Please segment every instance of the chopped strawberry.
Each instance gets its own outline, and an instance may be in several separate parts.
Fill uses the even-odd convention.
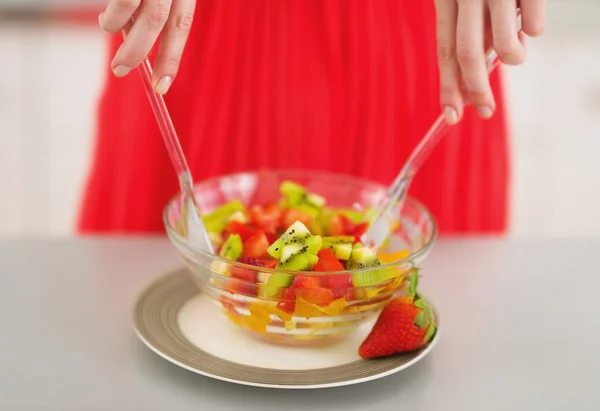
[[[319,263],[324,271],[329,272],[344,271],[344,267],[336,256],[331,248],[323,248],[318,253],[319,260],[318,265]]]
[[[355,238],[355,242],[361,242],[361,238],[363,234],[367,231],[368,225],[367,223],[362,223],[357,226],[352,234]]]
[[[232,277],[245,281],[253,283],[256,283],[257,279],[257,271],[255,270],[234,266],[231,266],[230,272]],[[241,257],[236,261],[246,264],[250,265],[254,265],[261,268],[264,264],[261,260],[251,257]]]
[[[247,225],[234,220],[227,223],[226,229],[226,233],[231,234],[238,234],[243,242],[254,234],[255,230]]]
[[[265,234],[267,237],[269,244],[273,244],[279,237],[278,235],[273,232],[265,232]]]
[[[268,233],[275,233],[279,223],[281,215],[281,211],[277,204],[270,204],[266,206],[255,205],[251,208],[249,212],[250,218],[254,225]]]
[[[342,224],[343,230],[346,235],[354,233],[356,229],[356,224],[351,221],[346,215],[340,213],[339,217]]]
[[[267,250],[270,244],[268,239],[266,235],[263,231],[258,231],[246,240],[243,245],[243,253],[244,257],[248,257],[261,258],[268,256]]]
[[[320,286],[320,280],[318,276],[305,276],[299,275],[295,277],[293,282],[291,288],[316,288]]]
[[[332,291],[334,299],[343,298],[346,294],[348,289],[353,288],[351,275],[347,274],[336,274],[334,275],[326,275],[323,282],[327,285],[325,286]],[[319,251],[318,255],[319,257],[319,263],[325,272],[337,272],[344,271],[344,267],[330,248],[326,248]]]
[[[229,292],[233,294],[238,294],[248,296],[257,296],[257,286],[249,282],[236,279],[229,279],[225,284],[224,290]]]
[[[313,268],[312,272],[323,272],[325,271],[323,267],[319,261]]]
[[[314,288],[301,288],[296,290],[296,294],[306,301],[310,303],[316,304],[323,307],[329,305],[334,299],[333,295],[332,290],[326,288],[320,287]]]
[[[275,259],[264,260],[264,267],[267,268],[274,269],[277,265],[278,261],[279,260]]]
[[[281,217],[281,225],[285,227],[289,227],[290,226],[297,221],[301,222],[307,226],[312,222],[313,216],[309,214],[296,210],[292,209],[287,209],[282,212]]]
[[[296,296],[295,292],[296,290],[292,288],[283,289],[280,300],[277,305],[277,308],[289,314],[293,314],[295,310],[295,300]]]
[[[326,227],[327,235],[330,236],[338,236],[346,234],[343,223],[339,215],[333,215],[327,222]]]

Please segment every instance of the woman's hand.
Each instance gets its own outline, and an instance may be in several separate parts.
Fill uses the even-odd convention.
[[[469,0],[436,0],[437,18],[438,53],[440,72],[440,99],[444,115],[449,124],[455,124],[461,118],[465,101],[469,100],[475,107],[482,118],[489,118],[494,114],[495,104],[489,81],[485,59],[485,50],[492,46],[504,64],[519,65],[525,60],[525,51],[523,43],[523,37],[518,34],[517,21],[517,6],[521,7],[522,28],[524,33],[530,36],[539,36],[544,31],[546,0]]]
[[[111,33],[117,33],[127,28],[128,35],[112,60],[111,67],[116,76],[123,77],[140,64],[147,57],[160,34],[161,38],[158,54],[155,62],[154,69],[153,87],[157,93],[164,94],[168,91],[177,73],[184,48],[192,23],[196,0],[110,0],[106,10],[98,16],[101,29]],[[131,18],[135,16],[135,23],[131,23]]]

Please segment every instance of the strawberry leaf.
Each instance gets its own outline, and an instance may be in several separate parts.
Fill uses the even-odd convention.
[[[415,267],[411,276],[409,289],[408,290],[408,295],[413,296],[417,295],[418,279],[418,274],[419,270]]]
[[[431,341],[435,334],[437,330],[437,328],[434,322],[432,322],[429,326],[423,340],[424,342],[428,342]]]
[[[432,314],[430,309],[426,307],[420,311],[415,317],[414,321],[413,322],[415,325],[421,329],[428,327],[432,322]]]

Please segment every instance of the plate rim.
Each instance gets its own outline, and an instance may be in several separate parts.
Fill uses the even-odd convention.
[[[180,268],[158,277],[152,281],[143,288],[136,298],[133,307],[133,331],[143,344],[154,353],[163,359],[186,370],[199,375],[221,381],[239,385],[263,388],[290,390],[307,390],[331,388],[354,385],[376,380],[395,374],[412,366],[426,357],[433,349],[437,345],[441,331],[439,324],[439,316],[438,311],[434,305],[430,304],[435,313],[435,317],[438,322],[436,333],[433,339],[420,353],[410,360],[394,368],[365,377],[351,378],[343,381],[327,382],[315,384],[278,384],[255,382],[232,378],[213,373],[187,365],[168,355],[160,350],[151,343],[137,327],[137,319],[135,313],[138,307],[142,302],[144,297],[149,290],[158,283],[178,274],[187,274],[185,268]],[[202,290],[198,290],[192,297],[186,300],[186,303],[200,294]],[[204,351],[199,348],[190,342],[197,350]],[[224,360],[236,364],[233,360]],[[271,368],[273,371],[278,369]]]

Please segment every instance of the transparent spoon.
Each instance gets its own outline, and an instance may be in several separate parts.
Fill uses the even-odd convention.
[[[152,86],[152,67],[147,57],[138,68],[139,73],[148,98],[157,122],[173,166],[178,176],[182,195],[181,205],[182,209],[181,217],[186,219],[187,234],[190,245],[195,248],[214,253],[213,247],[202,219],[198,213],[193,188],[193,180],[176,132],[166,105],[162,96],[156,93]],[[124,37],[128,33],[124,30]]]
[[[451,127],[445,120],[443,114],[440,115],[411,154],[394,181],[387,190],[386,194],[380,201],[376,208],[378,212],[375,219],[361,238],[362,243],[377,249],[382,245],[393,231],[408,191],[411,182],[419,168],[428,157],[432,151],[447,133]],[[490,75],[499,64],[499,58],[494,50],[490,49],[486,56],[486,63]],[[520,33],[520,10],[517,15],[519,20],[518,24]]]

